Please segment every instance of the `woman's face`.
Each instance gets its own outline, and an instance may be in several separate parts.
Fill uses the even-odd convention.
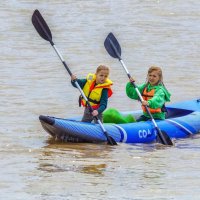
[[[109,72],[108,70],[100,70],[96,75],[96,82],[97,84],[101,84],[105,83],[106,79],[108,78]]]
[[[156,71],[152,71],[152,72],[148,74],[148,81],[152,86],[157,85],[160,80],[160,77],[158,72]]]

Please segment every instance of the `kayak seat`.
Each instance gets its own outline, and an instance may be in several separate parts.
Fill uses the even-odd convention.
[[[166,118],[166,119],[178,117],[184,116],[189,114],[195,111],[190,110],[175,108],[173,108],[167,107]]]

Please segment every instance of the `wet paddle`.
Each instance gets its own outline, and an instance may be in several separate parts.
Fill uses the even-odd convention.
[[[118,58],[123,67],[126,72],[129,79],[131,78],[131,76],[123,61],[121,57],[121,48],[117,40],[113,34],[114,33],[109,33],[105,40],[104,45],[108,53],[111,57]],[[150,117],[152,122],[153,122],[154,126],[157,131],[157,141],[165,145],[173,145],[173,144],[170,138],[165,132],[160,130],[150,112],[148,107],[146,105],[145,107],[147,112]],[[140,102],[142,103],[143,99],[135,83],[133,82],[131,82],[137,93],[139,97]]]
[[[38,10],[35,10],[32,16],[32,22],[39,35],[44,39],[50,42],[50,43],[56,52],[69,74],[71,76],[72,74],[66,63],[58,50],[52,40],[52,35],[50,30],[47,24]],[[110,136],[108,134],[99,118],[97,116],[93,117],[96,119],[102,130],[107,139],[108,144],[113,145],[117,145],[116,141]],[[74,81],[76,86],[79,90],[81,94],[85,100],[88,106],[89,106],[90,112],[94,111],[83,91],[76,80]]]

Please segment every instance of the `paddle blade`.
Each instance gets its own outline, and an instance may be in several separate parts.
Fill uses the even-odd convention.
[[[162,132],[159,128],[158,131],[156,139],[157,141],[158,142],[162,144],[171,146],[174,145],[172,141],[166,132],[162,130]]]
[[[108,136],[107,140],[109,145],[117,145],[116,141],[110,136]]]
[[[32,16],[32,22],[39,35],[44,39],[48,41],[52,44],[53,44],[52,39],[52,35],[50,30],[47,24],[38,10],[35,10]]]
[[[121,59],[121,48],[117,40],[113,34],[114,33],[109,33],[104,42],[104,44],[105,48],[110,56],[116,58]]]

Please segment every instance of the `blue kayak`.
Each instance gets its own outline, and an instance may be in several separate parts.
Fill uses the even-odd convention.
[[[161,131],[163,131],[171,138],[185,138],[191,136],[195,134],[200,133],[200,99],[194,99],[196,100],[184,101],[172,104],[167,107],[167,116],[165,120],[156,120],[156,122]],[[95,143],[106,142],[107,140],[99,124],[89,123],[79,121],[81,120],[69,119],[65,119],[48,116],[40,115],[39,119],[44,130],[56,139],[61,140],[67,142],[90,142]],[[131,143],[151,143],[155,141],[157,133],[153,124],[150,120],[145,122],[139,122],[120,124],[105,123],[103,124],[105,128],[108,133],[116,142]],[[137,111],[125,112],[120,113],[125,116],[130,114],[137,119],[142,113],[141,109]]]

